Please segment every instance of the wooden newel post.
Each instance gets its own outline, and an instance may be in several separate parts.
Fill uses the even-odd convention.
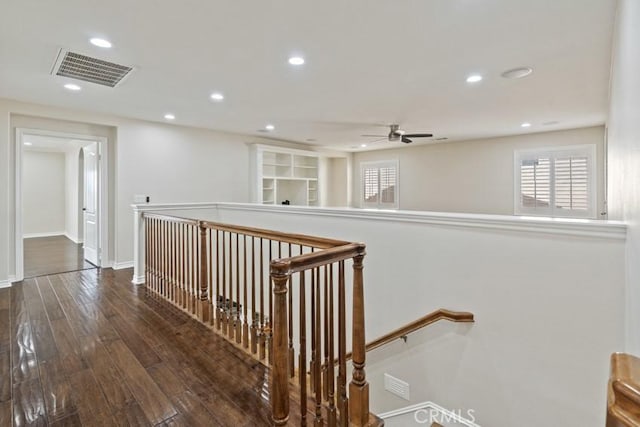
[[[208,271],[207,240],[207,233],[206,229],[203,225],[199,225],[200,234],[199,235],[200,263],[199,280],[199,295],[197,307],[198,313],[198,318],[203,322],[208,323],[210,320],[210,311],[208,297],[208,285],[207,281],[208,275]]]
[[[352,361],[353,367],[352,380],[349,386],[349,405],[350,421],[353,425],[360,426],[364,426],[368,423],[369,415],[369,386],[366,380],[365,369],[365,356],[366,352],[365,333],[364,299],[363,278],[363,260],[365,253],[365,248],[362,244],[361,253],[353,258],[353,312],[352,316],[353,320],[352,331]]]
[[[286,425],[289,418],[289,381],[288,368],[289,360],[288,339],[287,284],[291,276],[290,263],[276,260],[271,262],[271,277],[274,283],[273,294],[273,312],[271,352],[272,352],[271,391],[272,415],[275,425]]]

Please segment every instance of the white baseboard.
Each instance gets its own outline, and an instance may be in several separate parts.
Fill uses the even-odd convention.
[[[457,423],[469,427],[481,427],[475,422],[474,411],[472,410],[466,411],[466,415],[470,415],[473,419],[462,418],[461,411],[452,411],[445,408],[432,402],[428,401],[384,413],[378,414],[378,416],[384,420],[390,418],[400,416],[411,413],[415,413],[418,411],[425,411],[419,414],[420,418],[426,421],[429,417],[433,418],[429,421],[436,421],[442,423],[456,422]],[[416,424],[419,422],[416,419]]]
[[[0,281],[0,289],[3,288],[8,288],[12,286],[12,284],[11,280],[4,280]]]
[[[133,268],[134,264],[134,262],[133,261],[130,261],[126,262],[114,262],[112,268],[115,270],[119,270],[129,268]]]
[[[76,237],[69,234],[65,232],[64,234],[68,239],[77,244],[81,244],[83,243],[83,239],[79,239]]]
[[[66,236],[66,232],[64,231],[58,231],[56,232],[33,233],[25,233],[23,234],[23,238],[34,238],[45,237],[62,236]]]
[[[132,283],[137,285],[146,283],[145,282],[145,276],[143,275],[139,276],[134,276],[132,280]]]

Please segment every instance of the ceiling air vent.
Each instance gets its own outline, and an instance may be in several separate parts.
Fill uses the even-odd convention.
[[[103,60],[72,52],[61,50],[58,55],[57,59],[51,74],[67,77],[110,87],[115,87],[125,79],[131,72],[134,68],[127,66],[118,64]]]

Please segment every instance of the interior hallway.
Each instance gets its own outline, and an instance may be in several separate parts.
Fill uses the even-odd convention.
[[[49,237],[24,238],[24,278],[31,278],[46,275],[95,268],[95,266],[84,259],[84,252],[81,244],[77,244],[64,236],[53,236]]]
[[[131,285],[131,269],[118,271],[95,269],[28,279],[0,292],[0,426],[36,425],[43,426],[77,425],[96,426],[123,425],[246,426],[269,425],[268,369],[181,311],[148,295],[144,286]]]

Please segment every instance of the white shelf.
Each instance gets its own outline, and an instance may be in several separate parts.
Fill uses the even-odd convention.
[[[320,159],[315,152],[260,145],[255,145],[255,168],[256,173],[254,200],[259,203],[277,205],[288,199],[292,205],[308,206],[312,204],[317,205],[319,197],[318,188],[318,178]]]
[[[279,163],[281,164],[275,163],[269,163],[265,162],[264,161],[263,166],[276,167],[290,167],[291,165],[287,163]]]
[[[287,176],[283,177],[267,176],[262,177],[265,179],[274,179],[278,181],[284,181],[288,180],[297,181],[312,181],[316,180],[312,178],[299,177]]]

